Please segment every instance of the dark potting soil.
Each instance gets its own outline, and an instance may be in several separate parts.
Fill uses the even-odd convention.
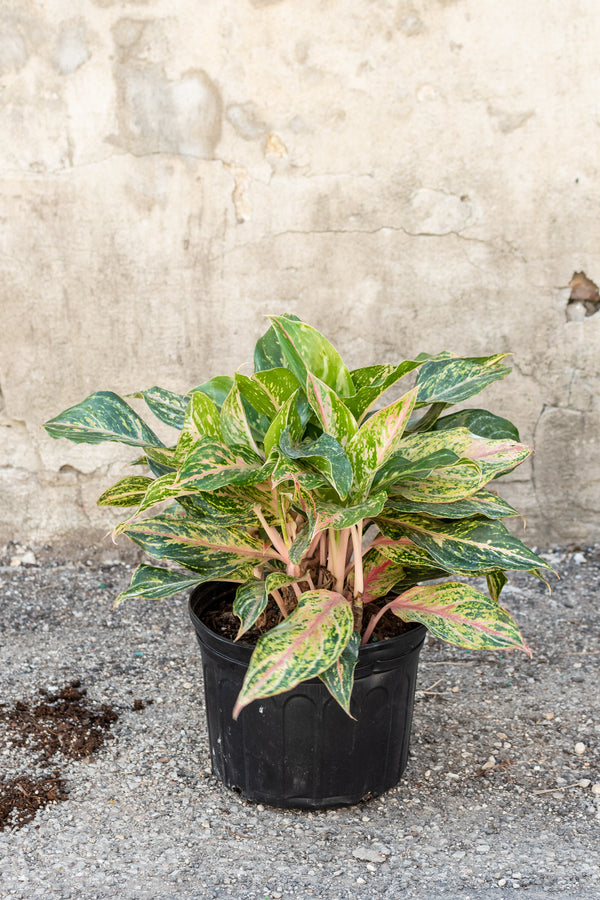
[[[228,598],[221,600],[220,604],[203,613],[202,618],[205,624],[215,633],[230,640],[235,640],[238,633],[240,621],[232,610],[232,600]],[[272,600],[255,625],[244,634],[241,639],[245,643],[255,645],[260,637],[280,623],[282,619],[281,611]],[[403,621],[389,612],[382,616],[373,632],[370,642],[379,642],[400,635],[411,629],[412,625]],[[371,618],[389,601],[385,598],[370,602],[364,609],[362,633],[363,634]]]
[[[95,705],[86,700],[86,691],[76,679],[57,692],[51,693],[41,686],[38,690],[39,696],[36,700],[17,700],[11,708],[0,704],[0,747],[8,749],[19,748],[25,750],[37,769],[56,765],[56,759],[71,760],[89,757],[96,753],[106,740],[113,737],[109,730],[119,717],[116,711],[107,704]],[[58,770],[44,772],[37,778],[26,775],[0,779],[0,830],[9,827],[21,827],[32,820],[39,809],[51,802],[63,801],[67,798],[66,780]],[[133,709],[144,709],[144,701],[135,700]]]

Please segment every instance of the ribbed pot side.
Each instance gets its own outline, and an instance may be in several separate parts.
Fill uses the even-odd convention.
[[[317,809],[355,804],[388,790],[398,782],[407,765],[419,653],[427,630],[419,624],[403,635],[360,649],[351,704],[352,719],[344,712],[318,678],[302,683],[288,692],[253,702],[242,710],[236,723],[231,714],[254,647],[220,637],[202,623],[202,613],[225,596],[232,596],[231,586],[217,582],[199,587],[192,593],[189,605],[202,656],[207,719],[213,773],[225,784],[248,799],[277,807]]]

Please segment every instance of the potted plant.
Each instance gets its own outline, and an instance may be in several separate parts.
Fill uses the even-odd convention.
[[[548,565],[508,531],[501,520],[518,514],[488,486],[493,480],[522,463],[530,454],[511,422],[477,407],[446,412],[508,374],[505,353],[483,358],[460,358],[447,353],[349,370],[328,339],[293,315],[279,315],[256,344],[252,375],[216,376],[183,396],[157,387],[137,393],[157,418],[176,430],[167,446],[127,403],[113,392],[97,392],[44,425],[49,435],[79,442],[119,441],[138,448],[145,473],[127,476],[103,493],[98,503],[133,508],[117,528],[167,568],[141,564],[116,602],[135,597],[162,598],[193,588],[190,607],[202,653],[213,770],[225,783],[251,798],[275,805],[317,807],[353,803],[394,786],[406,765],[418,655],[425,633],[468,649],[527,649],[516,623],[498,601],[508,570],[526,570],[539,577]],[[400,397],[382,406],[384,394],[393,386]],[[487,594],[469,582],[473,577],[487,582]]]

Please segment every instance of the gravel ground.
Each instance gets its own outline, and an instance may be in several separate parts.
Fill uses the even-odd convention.
[[[502,600],[517,618],[534,655],[471,653],[428,640],[421,657],[411,756],[402,784],[384,796],[354,808],[315,813],[281,811],[245,802],[221,786],[210,773],[199,656],[183,596],[155,603],[132,601],[112,611],[114,595],[127,584],[132,566],[107,551],[87,561],[74,552],[9,546],[0,551],[0,653],[5,707],[80,679],[90,703],[111,705],[119,714],[110,738],[90,760],[52,758],[52,768],[64,777],[68,800],[47,804],[26,826],[0,831],[0,897],[159,900],[170,898],[273,900],[284,898],[414,900],[491,898],[495,899],[600,898],[600,728],[598,602],[600,547],[556,549],[545,554],[561,576],[549,597],[544,585],[527,576],[513,575]],[[0,726],[0,753],[4,778],[37,773],[41,763],[31,749],[9,746]],[[153,702],[134,710],[134,699]]]

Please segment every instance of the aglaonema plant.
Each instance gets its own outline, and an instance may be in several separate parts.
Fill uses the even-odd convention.
[[[514,620],[498,601],[508,570],[526,570],[539,577],[548,565],[508,531],[501,520],[518,514],[488,486],[530,455],[510,421],[476,407],[445,413],[509,373],[505,353],[483,358],[460,358],[447,353],[349,370],[329,340],[291,314],[271,317],[272,324],[255,346],[253,375],[218,376],[183,395],[156,387],[138,393],[155,416],[176,431],[166,446],[125,400],[111,392],[99,391],[44,425],[49,435],[91,444],[114,440],[137,448],[148,474],[127,476],[101,495],[99,504],[133,508],[129,517],[117,527],[154,559],[168,563],[169,567],[139,566],[117,603],[129,598],[163,598],[211,580],[237,584],[233,605],[241,638],[252,628],[261,630],[233,716],[253,700],[277,694],[318,675],[348,714],[359,645],[368,643],[383,615],[423,624],[437,638],[468,649],[521,649],[529,652]],[[408,378],[412,384],[393,402],[382,406],[384,393]],[[266,611],[273,604],[278,624],[265,629]],[[475,577],[487,580],[487,595],[467,581]]]

